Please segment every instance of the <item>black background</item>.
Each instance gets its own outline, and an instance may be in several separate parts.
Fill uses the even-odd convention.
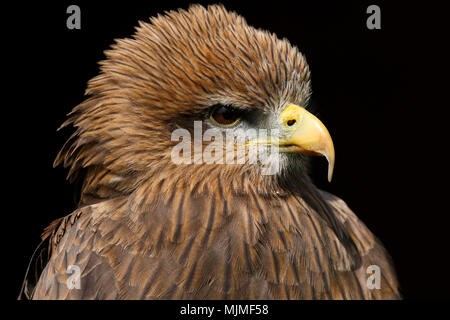
[[[445,206],[448,196],[445,184],[448,167],[445,118],[444,113],[449,104],[445,97],[448,77],[444,70],[449,65],[448,56],[443,50],[448,37],[443,6],[429,2],[425,4],[346,1],[313,1],[267,2],[222,1],[226,7],[242,14],[250,25],[272,31],[280,37],[286,37],[305,55],[312,71],[312,108],[329,129],[335,143],[336,163],[334,178],[330,185],[326,180],[326,162],[316,159],[312,175],[318,186],[341,197],[382,241],[394,259],[404,298],[449,298],[448,251],[449,209]],[[71,133],[71,129],[55,132],[70,110],[82,101],[87,81],[98,73],[98,61],[104,58],[103,51],[113,43],[113,39],[131,36],[137,23],[166,10],[189,7],[187,3],[174,1],[155,1],[92,2],[72,0],[49,3],[18,4],[2,13],[10,18],[2,48],[13,57],[3,61],[4,67],[12,67],[13,72],[8,81],[12,88],[3,93],[13,102],[4,102],[3,127],[8,128],[3,136],[8,143],[3,157],[9,193],[3,193],[4,213],[13,220],[3,227],[12,234],[5,241],[14,265],[10,266],[11,298],[17,297],[28,260],[39,241],[41,231],[54,219],[70,213],[76,207],[73,199],[74,187],[65,180],[66,171],[61,168],[52,169],[52,164],[57,152]],[[382,30],[368,30],[366,26],[368,4],[378,4],[381,8]],[[81,7],[81,30],[67,30],[66,25],[66,9],[72,3]]]

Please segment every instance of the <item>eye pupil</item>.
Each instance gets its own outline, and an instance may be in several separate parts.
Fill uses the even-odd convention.
[[[233,111],[225,107],[221,107],[216,111],[216,115],[218,118],[222,118],[229,121],[233,121],[236,115],[233,112]]]
[[[225,106],[219,106],[212,110],[211,118],[216,122],[221,125],[232,125],[238,122],[239,121],[240,113],[239,111],[233,108]]]

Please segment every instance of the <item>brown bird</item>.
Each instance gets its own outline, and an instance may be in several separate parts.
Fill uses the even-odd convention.
[[[400,299],[396,277],[389,257],[382,245],[342,200],[315,187],[308,176],[309,155],[323,155],[328,159],[330,180],[334,164],[334,149],[329,133],[323,124],[307,110],[310,93],[310,71],[305,59],[296,47],[268,32],[249,27],[243,17],[218,5],[206,7],[195,5],[186,10],[172,11],[140,24],[133,38],[119,40],[108,50],[99,75],[89,81],[86,100],[76,107],[62,126],[72,125],[75,130],[54,161],[69,168],[68,179],[82,182],[79,206],[73,213],[52,223],[42,235],[48,243],[48,260],[35,286],[30,280],[25,285],[25,295],[34,299]],[[175,162],[173,153],[181,141],[172,136],[177,129],[190,134],[186,161]],[[212,141],[228,141],[209,154],[214,158],[232,155],[230,163],[211,163],[201,158]],[[237,138],[248,129],[267,129],[270,133],[265,140],[260,137],[240,143]],[[279,148],[257,161],[249,161],[252,145],[263,151]],[[215,131],[215,139],[196,138],[196,129]],[[273,174],[263,174],[262,169],[275,167]],[[243,158],[235,154],[242,145],[245,151]],[[371,286],[372,277],[378,276],[378,285]],[[372,274],[373,266],[380,271]]]

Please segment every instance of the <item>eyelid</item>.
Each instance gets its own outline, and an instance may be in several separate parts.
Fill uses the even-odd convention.
[[[244,111],[245,109],[241,107],[238,107],[233,105],[221,104],[220,103],[212,105],[208,108],[212,111],[221,107],[223,107],[231,109],[240,111]]]
[[[208,113],[208,117],[211,117],[214,111],[222,107],[228,108],[237,112],[239,112],[240,115],[243,115],[249,111],[241,107],[237,107],[230,105],[228,105],[216,104],[211,106],[209,111]]]

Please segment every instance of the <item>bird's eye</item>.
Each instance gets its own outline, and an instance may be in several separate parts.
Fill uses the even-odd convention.
[[[227,106],[220,105],[213,107],[210,117],[210,120],[215,124],[221,127],[232,127],[238,124],[241,119],[242,112],[235,108]]]

